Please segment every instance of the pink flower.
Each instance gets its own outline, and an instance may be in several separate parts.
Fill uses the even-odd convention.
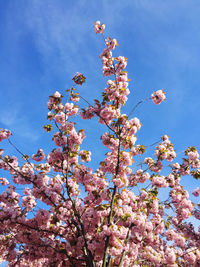
[[[0,142],[5,139],[8,139],[11,134],[11,131],[10,131],[6,129],[4,130],[5,129],[0,129]]]
[[[154,104],[160,104],[163,100],[164,102],[166,98],[165,93],[163,90],[158,90],[154,92],[153,93],[151,96],[152,99]]]
[[[200,188],[198,186],[193,192],[192,194],[196,197],[198,197],[200,194]]]
[[[118,44],[117,40],[115,39],[109,40],[111,39],[107,39],[106,42],[106,46],[107,46],[109,50],[111,50],[115,49],[115,48]]]
[[[190,210],[186,209],[188,208],[184,208],[180,210],[180,215],[182,219],[183,220],[189,218],[191,215]]]
[[[26,196],[25,195],[22,199],[22,206],[23,206],[25,207],[27,211],[31,211],[35,206],[36,204],[35,197],[30,195]]]
[[[37,154],[33,154],[32,157],[32,159],[36,161],[37,162],[44,160],[45,156],[43,149],[39,149],[37,152]]]
[[[167,240],[174,240],[175,239],[177,234],[175,232],[173,229],[170,229],[165,232],[165,236],[167,237]]]
[[[187,252],[186,250],[186,252],[183,257],[184,257],[184,259],[187,263],[192,264],[194,264],[196,260],[196,257],[194,253],[192,252],[187,251],[189,252]]]
[[[0,184],[4,186],[4,185],[8,185],[9,183],[7,179],[3,177],[0,177]]]
[[[53,139],[56,145],[58,146],[62,146],[67,144],[67,137],[62,135],[60,132],[57,132],[57,133],[53,135]]]
[[[57,90],[53,95],[53,97],[58,98],[62,97],[61,96],[61,95]]]
[[[55,121],[60,124],[66,121],[68,117],[64,112],[62,112],[60,113],[55,115]]]
[[[189,159],[192,161],[194,161],[198,159],[199,157],[199,155],[197,151],[192,152],[191,150],[189,153],[188,151],[188,155],[187,153]]]
[[[167,187],[168,186],[168,182],[167,184],[166,180],[164,176],[154,176],[152,180],[152,185],[159,187]]]
[[[165,252],[165,262],[168,266],[168,264],[172,264],[176,261],[176,257],[175,250],[172,248],[167,247],[166,251]]]
[[[87,162],[91,161],[91,152],[90,151],[82,150],[80,152],[81,161],[83,162]]]
[[[174,240],[177,246],[184,247],[185,245],[185,238],[180,235],[177,234]]]
[[[100,24],[100,21],[97,21],[93,24],[95,25],[94,28],[95,32],[98,33],[103,33],[105,28],[105,24]]]

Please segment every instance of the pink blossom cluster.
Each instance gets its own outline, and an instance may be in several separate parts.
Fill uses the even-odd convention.
[[[154,172],[158,173],[162,170],[163,166],[160,160],[155,161],[155,160],[150,157],[146,157],[148,158],[145,158],[144,162],[145,162],[150,170]]]
[[[153,176],[152,181],[152,185],[155,186],[160,187],[158,188],[164,187],[168,187],[169,185],[166,180],[165,176],[161,176],[157,175],[155,176]]]
[[[6,129],[4,130],[5,129],[0,129],[0,142],[5,139],[8,139],[10,136],[11,135],[11,131],[10,131]]]
[[[94,29],[96,33],[103,33],[105,28],[105,24],[100,24],[100,21],[96,21],[94,24]]]
[[[9,183],[9,181],[4,177],[0,177],[0,184],[3,185],[8,185]]]
[[[80,150],[80,155],[82,163],[83,162],[87,162],[91,161],[91,152],[90,151],[82,150],[81,152]]]
[[[180,221],[188,218],[192,215],[191,212],[193,211],[194,205],[188,198],[189,198],[189,195],[187,191],[183,189],[180,185],[174,187],[170,194],[172,198],[172,202],[176,209],[177,216],[176,217],[178,218],[174,218],[174,223],[178,223]]]
[[[156,157],[160,160],[168,159],[166,160],[168,161],[174,161],[172,160],[176,157],[176,153],[173,147],[173,145],[170,141],[168,136],[166,135],[165,134],[162,138],[163,141],[157,146],[155,151]]]
[[[135,173],[136,174],[131,174],[129,179],[130,179],[129,185],[134,186],[138,183],[145,183],[148,179],[149,181],[150,176],[148,172],[144,172],[142,169],[138,169]]]
[[[192,147],[188,147],[185,152],[185,155],[189,157],[187,158],[183,158],[183,160],[182,164],[176,163],[172,164],[171,166],[174,172],[178,173],[183,176],[191,174],[195,179],[199,179],[200,177],[200,170],[199,172],[200,164],[199,154],[196,149],[197,148]]]
[[[37,152],[37,154],[33,154],[32,157],[32,159],[38,162],[44,160],[45,156],[43,149],[39,149]]]
[[[25,207],[27,211],[31,211],[36,205],[35,197],[30,195],[26,196],[25,195],[22,199],[22,206],[23,206]]]
[[[193,195],[196,197],[198,197],[200,194],[200,188],[198,187],[193,191]]]
[[[200,163],[199,154],[196,149],[193,149],[191,150],[187,153],[186,153],[188,157],[189,161],[187,162],[190,164],[191,168],[200,168]]]
[[[158,90],[154,92],[153,93],[151,96],[153,103],[157,105],[158,104],[160,104],[163,100],[164,102],[166,98],[165,93],[163,90]]]

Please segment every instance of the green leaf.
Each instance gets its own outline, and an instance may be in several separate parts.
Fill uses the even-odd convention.
[[[50,132],[53,128],[54,127],[50,124],[46,124],[48,125],[44,125],[43,128],[46,132]]]

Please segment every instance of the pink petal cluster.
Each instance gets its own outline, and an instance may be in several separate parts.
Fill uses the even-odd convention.
[[[105,24],[100,24],[100,21],[96,21],[94,24],[94,29],[96,33],[103,33],[105,28]]]
[[[173,145],[170,141],[168,136],[166,135],[162,137],[162,143],[158,144],[160,145],[156,147],[156,152],[155,150],[156,157],[160,160],[168,159],[166,160],[168,161],[174,161],[172,160],[176,157],[176,153],[173,147]]]
[[[198,186],[193,192],[192,194],[196,197],[198,197],[200,194],[200,188]]]
[[[158,90],[154,92],[153,93],[151,96],[153,103],[157,105],[158,104],[160,104],[163,100],[164,102],[166,98],[165,93],[163,90]]]
[[[43,149],[39,149],[37,152],[37,154],[33,154],[32,157],[32,159],[38,162],[44,160],[45,156]]]
[[[11,131],[10,131],[6,129],[4,130],[5,129],[0,129],[0,142],[5,139],[8,139],[10,136],[11,135]]]

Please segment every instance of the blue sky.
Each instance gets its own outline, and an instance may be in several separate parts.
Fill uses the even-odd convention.
[[[186,147],[194,145],[200,149],[199,137],[200,127],[200,118],[199,114],[200,102],[200,33],[199,29],[200,21],[200,1],[170,0],[144,0],[108,1],[80,0],[74,1],[62,0],[33,0],[29,1],[21,0],[0,1],[0,59],[0,127],[11,129],[14,135],[12,140],[24,153],[29,154],[35,153],[38,148],[43,147],[49,152],[52,147],[50,135],[44,132],[42,127],[46,122],[46,104],[49,95],[57,90],[63,92],[72,85],[72,78],[76,71],[82,72],[87,77],[86,84],[80,88],[80,92],[88,101],[100,97],[101,91],[105,88],[107,79],[103,77],[99,55],[104,47],[102,37],[94,33],[93,22],[99,20],[106,24],[105,35],[118,39],[119,46],[115,51],[115,56],[121,55],[128,57],[127,71],[131,80],[129,88],[131,93],[125,110],[127,114],[138,101],[151,95],[152,91],[163,88],[166,92],[167,100],[163,105],[155,106],[150,102],[140,106],[133,115],[139,117],[143,125],[138,142],[146,145],[154,143],[164,134],[168,134],[178,153],[183,151]],[[98,127],[95,121],[84,121],[78,123],[78,127],[87,129],[88,139],[84,141],[84,147],[92,150],[94,165],[104,158],[104,151],[100,147],[99,137],[104,129],[103,127]],[[1,147],[6,148],[8,152],[13,153],[13,149],[4,142]],[[185,177],[183,182],[187,186],[191,185],[191,179]],[[192,190],[195,184],[192,179]],[[86,104],[81,102],[82,107]]]
[[[128,65],[127,70],[131,79],[130,88],[131,92],[127,107],[127,112],[139,100],[150,95],[153,90],[163,88],[167,94],[167,100],[165,104],[156,107],[148,103],[140,107],[136,113],[143,123],[143,133],[147,140],[154,141],[156,137],[167,132],[180,149],[186,145],[198,145],[199,127],[198,109],[199,105],[199,73],[200,57],[199,46],[200,42],[199,23],[200,2],[196,1],[144,1],[115,1],[114,5],[112,1],[34,1],[0,1],[0,51],[1,61],[0,86],[1,90],[0,109],[0,122],[3,127],[11,128],[15,134],[16,140],[26,148],[30,149],[30,145],[42,144],[47,135],[41,132],[41,127],[45,121],[46,103],[49,95],[56,90],[61,91],[71,86],[71,79],[76,71],[83,72],[87,78],[87,84],[79,91],[89,100],[99,96],[107,80],[102,76],[100,59],[98,57],[104,46],[101,37],[95,34],[93,30],[93,22],[99,19],[106,24],[106,35],[117,38],[120,46],[115,51],[115,55],[122,55],[128,57]]]
[[[163,105],[155,106],[150,102],[144,104],[138,108],[133,116],[138,116],[143,124],[140,134],[140,141],[146,145],[158,140],[160,136],[168,133],[178,152],[182,152],[187,145],[195,145],[200,148],[199,143],[199,125],[200,119],[198,115],[199,106],[200,62],[200,54],[199,49],[200,41],[199,22],[200,2],[196,1],[147,1],[114,1],[54,1],[50,0],[42,1],[37,0],[29,1],[0,1],[0,55],[1,59],[0,88],[1,95],[0,102],[0,127],[11,129],[14,133],[13,140],[25,153],[32,153],[43,144],[48,150],[51,137],[42,130],[42,125],[46,124],[46,104],[49,95],[56,90],[63,92],[72,85],[72,77],[76,71],[82,72],[87,78],[86,84],[80,88],[80,92],[88,101],[100,97],[101,91],[105,88],[107,79],[103,77],[99,55],[104,47],[101,36],[95,34],[93,28],[93,21],[100,20],[106,24],[106,35],[118,39],[119,47],[115,51],[116,56],[120,55],[128,57],[127,71],[131,80],[129,88],[131,93],[125,110],[127,114],[138,101],[149,96],[155,90],[163,88],[167,96],[167,100]],[[91,149],[96,142],[94,122],[80,122],[80,127],[88,127],[89,143]]]

